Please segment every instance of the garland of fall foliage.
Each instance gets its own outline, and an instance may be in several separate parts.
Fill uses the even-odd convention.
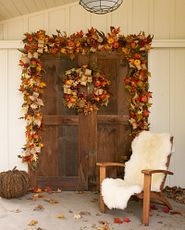
[[[55,55],[65,55],[72,59],[76,57],[79,53],[84,54],[92,52],[94,53],[99,51],[118,52],[125,58],[127,59],[129,68],[127,75],[123,80],[126,88],[130,92],[129,105],[129,120],[131,127],[132,135],[136,135],[139,131],[149,129],[148,118],[150,105],[149,100],[152,94],[148,91],[149,87],[148,81],[149,73],[147,69],[147,60],[148,52],[151,47],[152,38],[151,34],[147,36],[142,32],[137,35],[131,35],[125,36],[119,34],[119,28],[114,28],[112,27],[110,32],[106,36],[104,33],[92,28],[85,34],[81,31],[68,36],[64,33],[57,31],[57,35],[46,35],[45,31],[41,30],[35,33],[26,33],[23,42],[25,43],[24,47],[21,51],[23,54],[20,63],[22,70],[20,90],[24,97],[24,102],[22,106],[24,113],[24,118],[26,121],[26,143],[23,149],[23,152],[20,157],[32,167],[36,167],[38,162],[40,153],[43,146],[41,139],[41,134],[43,114],[42,114],[41,109],[44,105],[42,97],[46,85],[43,79],[44,70],[40,58],[41,54],[48,53]]]

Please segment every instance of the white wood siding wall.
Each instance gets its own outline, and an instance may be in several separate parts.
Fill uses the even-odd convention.
[[[171,167],[175,174],[169,181],[169,185],[179,185],[185,187],[184,171],[185,153],[185,120],[184,118],[185,110],[185,25],[184,20],[185,0],[125,0],[122,6],[118,10],[111,14],[104,16],[98,16],[90,14],[82,9],[77,3],[55,8],[48,10],[5,21],[0,22],[0,39],[5,40],[0,42],[0,135],[0,171],[9,169],[16,165],[20,168],[26,168],[17,157],[24,142],[24,122],[19,120],[22,100],[22,98],[18,90],[20,82],[20,69],[18,65],[20,54],[15,48],[19,45],[19,40],[16,47],[14,42],[6,40],[18,39],[22,39],[25,32],[34,32],[39,29],[44,29],[50,34],[55,33],[56,29],[66,31],[70,34],[82,29],[86,31],[89,27],[93,26],[108,33],[110,25],[121,26],[121,32],[125,34],[138,33],[143,30],[147,33],[153,34],[158,41],[154,42],[155,49],[152,50],[149,57],[149,68],[152,74],[151,83],[151,91],[153,91],[153,106],[151,110],[150,122],[152,130],[158,132],[170,132],[175,138],[175,144]]]
[[[185,69],[185,46],[177,48],[157,48],[152,51],[149,57],[149,68],[152,75],[150,82],[150,89],[153,93],[153,100],[152,98],[153,105],[151,109],[150,124],[151,122],[151,130],[158,132],[162,132],[166,131],[171,133],[174,137],[174,142],[173,155],[170,168],[174,173],[175,176],[169,177],[169,184],[172,185],[182,186],[185,187],[185,180],[184,175],[185,171],[184,167],[185,157],[185,121],[184,117],[185,111]]]
[[[70,34],[82,29],[86,31],[89,27],[93,26],[105,32],[108,32],[111,25],[116,26],[120,26],[122,33],[128,34],[133,33],[139,33],[141,30],[155,35],[155,39],[181,39],[185,38],[184,12],[185,8],[185,0],[124,0],[121,7],[113,13],[105,15],[94,15],[87,12],[77,3],[70,4],[63,6],[16,18],[0,22],[0,39],[22,39],[24,32],[34,32],[42,28],[49,34],[55,33],[57,28]]]
[[[23,120],[18,119],[21,115],[21,109],[22,97],[18,90],[20,83],[20,69],[18,65],[18,62],[20,55],[17,49],[0,49],[0,171],[4,170],[11,169],[15,166],[17,166],[20,168],[25,168],[26,166],[21,163],[17,156],[21,153],[21,148],[23,147],[25,140],[24,130],[25,128],[25,124]]]

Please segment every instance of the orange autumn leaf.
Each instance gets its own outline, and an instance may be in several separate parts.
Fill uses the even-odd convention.
[[[42,191],[42,189],[38,187],[35,187],[33,190],[34,193],[41,193]]]

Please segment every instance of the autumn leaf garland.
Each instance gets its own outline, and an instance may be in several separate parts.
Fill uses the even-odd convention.
[[[124,82],[126,89],[130,92],[129,105],[129,121],[131,125],[132,131],[132,135],[136,135],[140,130],[148,130],[149,128],[148,118],[149,114],[149,108],[151,107],[151,103],[149,101],[153,94],[149,90],[149,81],[150,74],[147,67],[148,56],[148,52],[150,49],[152,37],[151,36],[145,37],[144,33],[140,33],[138,36],[134,35],[127,36],[127,42],[125,46],[122,50],[125,54],[125,56],[128,60],[129,70],[127,74],[126,78],[124,78]]]
[[[129,121],[131,125],[133,135],[135,135],[142,130],[147,130],[149,127],[148,120],[150,103],[149,100],[152,94],[148,91],[149,87],[148,83],[149,73],[147,69],[147,56],[151,46],[152,38],[151,34],[146,37],[144,33],[126,36],[118,34],[120,33],[119,28],[111,27],[110,32],[106,35],[94,28],[89,29],[86,34],[82,31],[73,34],[69,36],[65,33],[57,31],[57,35],[46,35],[45,31],[41,30],[35,33],[26,33],[23,41],[25,45],[21,51],[23,54],[20,63],[22,70],[20,90],[22,92],[24,101],[22,108],[24,115],[23,117],[26,121],[26,143],[23,149],[23,152],[20,157],[32,167],[36,167],[38,162],[40,153],[43,146],[41,139],[41,134],[43,114],[42,114],[41,109],[44,105],[42,98],[46,85],[43,79],[44,70],[40,58],[41,54],[48,53],[55,55],[65,55],[72,59],[80,53],[85,54],[92,52],[94,53],[99,51],[118,52],[125,58],[127,58],[129,70],[124,82],[125,86],[130,93],[129,104]]]
[[[41,109],[44,105],[42,98],[43,90],[46,86],[45,82],[42,80],[44,71],[41,64],[40,60],[33,57],[29,58],[24,55],[20,61],[20,66],[22,67],[21,84],[20,89],[19,89],[22,93],[24,102],[22,105],[22,111],[25,117],[23,117],[26,121],[26,143],[23,149],[23,153],[21,157],[23,162],[28,162],[34,169],[37,165],[38,161],[40,152],[43,145],[41,141],[41,136],[40,131],[41,133],[43,115]]]

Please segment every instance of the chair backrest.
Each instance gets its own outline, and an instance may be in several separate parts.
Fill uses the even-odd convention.
[[[136,137],[135,137],[132,143],[132,154],[130,160],[126,163],[125,172],[125,180],[130,183],[140,185],[143,189],[144,177],[143,173],[141,173],[141,170],[146,169],[160,169],[165,170],[167,169],[167,165],[168,157],[171,153],[171,149],[172,145],[170,134],[166,133],[153,133],[149,131],[143,131]],[[152,178],[152,190],[155,191],[160,191],[160,188],[162,183],[164,179],[164,174],[155,174]]]

